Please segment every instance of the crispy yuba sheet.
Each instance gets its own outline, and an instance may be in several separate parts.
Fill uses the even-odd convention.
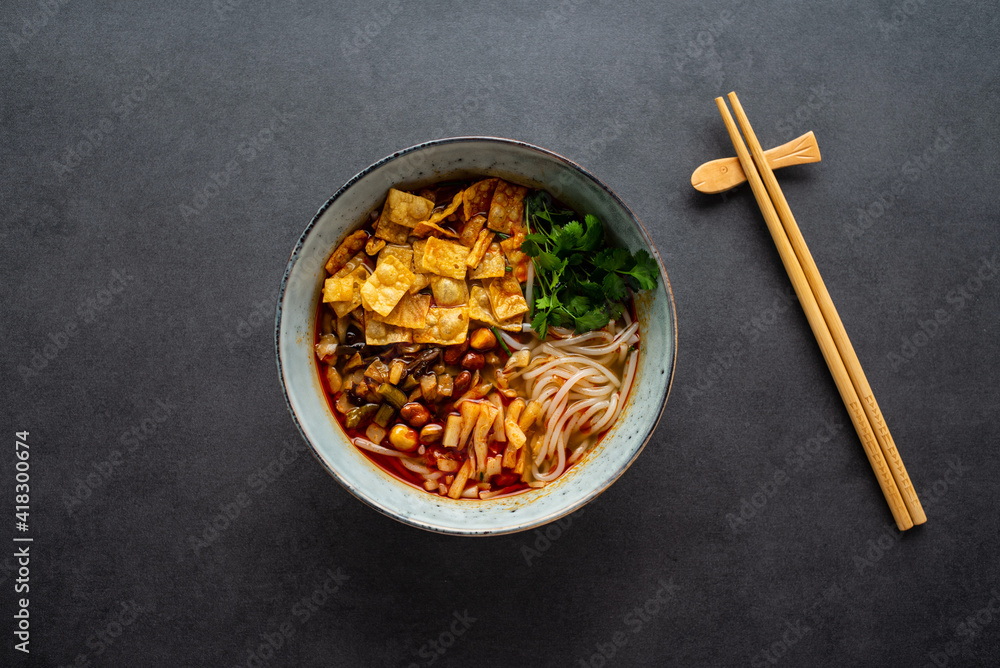
[[[495,278],[502,277],[506,271],[505,257],[500,244],[496,242],[492,242],[489,246],[477,266],[470,269],[469,278],[473,280]]]
[[[487,226],[491,229],[506,234],[512,234],[523,229],[524,198],[528,191],[526,187],[502,181],[498,181],[490,206]]]
[[[467,267],[465,263],[469,253],[469,249],[460,244],[440,239],[435,237],[427,239],[422,258],[422,270],[456,279],[465,279]]]
[[[413,338],[413,343],[428,343],[442,345],[460,344],[465,342],[469,325],[469,311],[467,306],[453,308],[445,308],[433,307],[428,310],[426,328],[414,331]]]
[[[469,311],[471,319],[509,331],[520,332],[523,319],[523,315],[518,315],[505,320],[499,320],[494,314],[487,289],[477,285],[471,288],[470,292]]]
[[[371,345],[388,345],[398,343],[413,343],[413,337],[412,330],[378,321],[371,317],[365,317],[365,332],[366,344]]]
[[[367,310],[374,311],[386,317],[393,309],[415,280],[414,274],[396,258],[391,256],[380,256],[376,269],[361,288],[362,303]]]
[[[499,278],[491,279],[487,288],[493,312],[500,321],[528,312],[528,306],[521,290],[520,285],[516,278],[509,274]]]
[[[435,301],[438,306],[458,306],[468,303],[469,297],[469,293],[468,286],[465,280],[459,280],[442,276],[434,276],[431,280],[432,293]]]
[[[427,326],[427,314],[431,304],[431,296],[422,294],[413,295],[408,293],[403,295],[397,304],[387,316],[382,316],[373,310],[369,316],[374,320],[395,326],[410,329],[420,329]]]
[[[465,220],[472,219],[475,215],[488,213],[493,196],[494,191],[497,186],[499,179],[495,178],[488,178],[480,181],[467,188],[463,193]]]
[[[395,189],[390,189],[387,198],[388,218],[390,222],[410,228],[416,227],[417,224],[428,219],[434,207],[434,201],[416,195]]]

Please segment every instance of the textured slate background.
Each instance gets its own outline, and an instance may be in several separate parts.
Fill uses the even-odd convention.
[[[342,3],[238,0],[178,1],[156,8],[104,3],[11,0],[0,10],[2,278],[3,429],[1,541],[13,538],[13,431],[31,430],[31,655],[12,652],[15,568],[10,546],[0,556],[4,666],[476,666],[996,665],[1000,660],[1000,584],[997,494],[998,133],[998,12],[992,2],[669,2]],[[616,190],[644,221],[665,259],[677,303],[680,348],[673,393],[651,445],[611,491],[557,528],[481,541],[443,537],[404,527],[353,500],[307,455],[283,403],[273,360],[273,304],[289,251],[316,209],[352,175],[392,151],[429,139],[460,134],[508,135],[575,158]],[[688,178],[698,163],[733,153],[712,98],[737,89],[760,138],[771,146],[813,129],[824,161],[779,176],[931,517],[927,525],[899,537],[748,190],[710,197],[693,193]]]

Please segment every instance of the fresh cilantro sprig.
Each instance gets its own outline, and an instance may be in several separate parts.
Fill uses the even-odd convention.
[[[582,225],[573,211],[556,209],[547,193],[539,192],[526,199],[526,218],[529,229],[520,249],[533,260],[535,272],[535,293],[531,326],[540,337],[544,338],[550,326],[571,327],[578,333],[601,329],[624,312],[629,292],[656,288],[659,270],[656,262],[644,249],[632,254],[626,249],[612,245],[607,238],[603,225],[595,216],[587,214]]]

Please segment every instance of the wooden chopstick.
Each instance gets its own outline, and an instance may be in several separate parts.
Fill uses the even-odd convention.
[[[794,289],[855,428],[898,528],[902,531],[912,528],[913,522],[864,411],[859,409],[860,400],[808,281],[785,232],[780,219],[754,163],[723,98],[717,97],[716,102],[743,168]]]
[[[926,522],[927,518],[876,401],[858,358],[817,267],[771,168],[765,158],[760,144],[735,93],[731,92],[728,96],[759,173],[776,208],[778,215],[818,304],[857,393],[861,400],[861,405],[871,425],[908,511],[914,524],[918,525]],[[848,407],[853,412],[857,407]]]

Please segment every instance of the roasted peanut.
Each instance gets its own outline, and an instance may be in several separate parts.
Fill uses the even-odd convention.
[[[389,442],[397,449],[404,452],[410,452],[416,449],[418,445],[418,434],[414,429],[406,425],[400,423],[393,426],[389,433]]]
[[[497,339],[494,333],[488,328],[480,328],[472,332],[469,341],[472,349],[480,351],[487,351],[493,349],[497,343]]]
[[[461,359],[461,366],[466,369],[471,370],[477,370],[483,368],[485,362],[484,355],[469,352]]]
[[[428,424],[421,429],[419,437],[422,444],[430,444],[439,440],[443,434],[444,428],[439,424]]]
[[[411,402],[404,405],[400,410],[400,416],[411,425],[418,428],[423,427],[430,419],[430,413],[422,404],[415,402]]]
[[[458,344],[447,347],[444,352],[444,362],[447,364],[458,364],[459,361],[469,348],[469,340],[460,344]]]
[[[472,379],[472,374],[468,371],[463,371],[455,377],[453,385],[453,396],[458,397],[465,393],[471,385]]]

